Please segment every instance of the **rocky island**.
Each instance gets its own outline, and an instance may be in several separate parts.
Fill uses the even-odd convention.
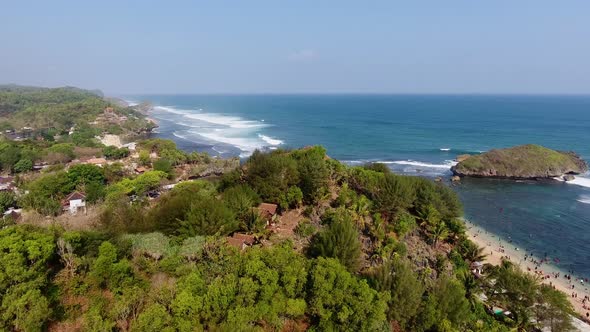
[[[503,149],[494,149],[479,155],[461,156],[458,159],[458,164],[452,167],[453,174],[457,176],[486,177],[520,179],[543,179],[560,177],[566,180],[573,180],[573,175],[585,173],[588,169],[587,163],[576,154],[572,152],[565,152],[557,151],[537,145],[529,144]]]

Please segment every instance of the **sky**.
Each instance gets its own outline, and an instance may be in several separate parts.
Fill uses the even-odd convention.
[[[67,85],[102,90],[108,94],[186,93],[460,93],[590,94],[590,0],[504,0],[482,1],[465,0],[359,1],[256,0],[240,1],[156,1],[110,0],[92,1],[0,0],[0,82],[54,87]]]

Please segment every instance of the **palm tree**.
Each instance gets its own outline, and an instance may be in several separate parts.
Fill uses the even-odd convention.
[[[483,261],[487,255],[484,252],[485,248],[477,246],[478,245],[473,245],[466,249],[466,250],[463,254],[464,259],[468,261],[470,263],[476,262]]]
[[[464,287],[465,291],[465,296],[468,300],[473,309],[478,300],[479,301],[477,294],[481,291],[481,280],[475,277],[470,271],[465,270],[458,276]]]
[[[364,230],[366,225],[366,219],[370,213],[371,202],[365,195],[361,195],[352,206],[352,211],[354,215],[354,219],[358,225],[359,229]]]
[[[440,221],[437,223],[432,227],[430,229],[432,236],[432,243],[433,247],[437,247],[436,246],[440,240],[445,240],[448,236],[448,230],[445,223],[442,221]]]

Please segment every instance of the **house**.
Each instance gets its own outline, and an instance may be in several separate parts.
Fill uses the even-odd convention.
[[[5,220],[10,218],[12,221],[17,222],[19,219],[20,221],[22,209],[15,209],[12,207],[11,207],[6,211],[4,212],[3,217]]]
[[[7,177],[0,177],[0,191],[12,190],[14,186],[13,187],[13,182],[14,178],[9,176]]]
[[[92,164],[101,167],[107,164],[107,160],[106,159],[101,157],[102,158],[91,158],[89,159],[84,163],[88,164]]]
[[[38,162],[33,165],[33,171],[40,171],[50,166],[48,164],[47,162]]]
[[[104,110],[104,116],[108,117],[114,115],[114,108],[112,107],[106,107]]]
[[[137,143],[135,142],[129,142],[131,143],[127,143],[122,146],[122,147],[126,147],[127,148],[131,151],[135,151],[137,146]]]
[[[174,184],[170,184],[164,185],[162,186],[162,190],[172,190],[175,186],[179,184],[180,183],[172,183]]]
[[[144,174],[142,173],[146,172],[146,168],[142,166],[139,166],[134,169],[134,170],[136,174]]]
[[[266,221],[267,226],[276,221],[277,217],[277,213],[278,207],[276,204],[266,203],[262,203],[255,209],[259,212],[260,217]]]
[[[77,191],[74,192],[67,196],[62,202],[62,206],[64,211],[68,211],[72,214],[76,214],[79,209],[83,209],[86,213],[86,200],[85,202],[86,197],[84,194]]]
[[[234,233],[232,237],[227,237],[226,239],[228,244],[240,250],[242,250],[252,245],[256,242],[254,235],[250,235],[241,233]]]
[[[483,272],[483,268],[484,264],[481,262],[478,261],[471,263],[471,270],[475,277],[478,278],[482,277]]]

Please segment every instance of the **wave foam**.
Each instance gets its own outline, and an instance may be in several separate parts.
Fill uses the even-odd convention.
[[[453,166],[457,164],[457,162],[456,161],[448,160],[443,164],[433,164],[424,162],[409,160],[405,160],[400,161],[378,161],[379,163],[388,164],[392,164],[403,165],[420,167],[433,168],[449,169]]]
[[[201,122],[205,122],[210,124],[223,126],[236,129],[245,129],[267,127],[268,125],[258,121],[246,120],[236,116],[232,116],[213,113],[208,113],[202,112],[202,109],[196,110],[195,111],[178,109],[168,106],[158,106],[154,108],[166,112],[183,116],[187,120],[196,120]],[[192,124],[185,122],[181,122],[177,124],[193,127],[199,127],[199,124]]]
[[[238,116],[225,115],[221,114],[203,112],[203,109],[188,110],[175,108],[171,106],[157,106],[153,108],[158,112],[170,113],[167,117],[168,120],[180,126],[187,127],[187,131],[183,130],[172,133],[176,137],[188,140],[198,139],[197,136],[201,137],[207,141],[216,142],[232,146],[241,150],[240,157],[248,157],[254,150],[275,147],[284,143],[284,141],[257,132],[259,129],[271,126],[263,120],[258,121],[245,119]]]
[[[271,138],[271,137],[260,134],[258,134],[258,137],[267,143],[272,146],[280,145],[284,143],[282,140]]]
[[[574,180],[568,181],[566,181],[561,178],[553,178],[558,181],[565,182],[568,184],[571,184],[580,186],[590,188],[590,178],[583,176],[575,176]]]
[[[446,152],[451,151],[451,148],[441,148],[438,150]]]
[[[590,204],[590,195],[581,195],[577,200],[578,202],[586,204]]]

